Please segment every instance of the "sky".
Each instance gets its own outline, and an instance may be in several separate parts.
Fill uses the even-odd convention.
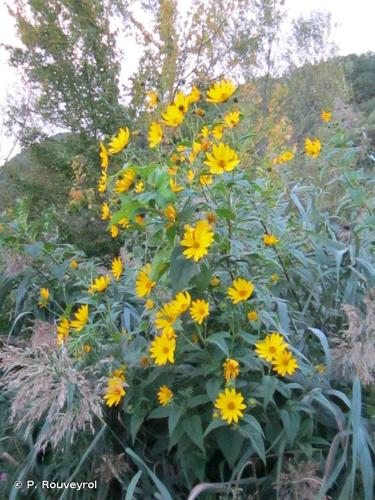
[[[289,12],[290,17],[308,16],[310,12],[319,10],[331,13],[332,19],[335,26],[332,33],[332,40],[338,46],[338,55],[346,55],[352,53],[358,54],[370,51],[375,52],[374,22],[375,18],[375,0],[285,0],[285,6]],[[6,52],[1,46],[1,44],[17,44],[17,38],[12,17],[8,13],[5,0],[0,0],[0,65],[2,72],[0,80],[0,109],[2,108],[9,94],[14,95],[18,90],[22,91],[20,79],[14,69],[9,67]],[[3,112],[0,121],[0,166],[9,155],[18,152],[16,140],[5,136],[3,132]],[[127,67],[131,69],[128,75],[124,74],[125,79],[136,67],[139,56],[134,43],[134,50],[127,50]],[[137,19],[142,22],[142,12],[137,12]],[[129,61],[129,52],[133,55],[133,59]],[[178,0],[185,3],[190,0]]]

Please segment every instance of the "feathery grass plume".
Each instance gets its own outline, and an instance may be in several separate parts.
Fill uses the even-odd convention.
[[[312,500],[318,497],[319,490],[323,483],[323,479],[318,476],[319,464],[303,461],[297,464],[293,464],[289,461],[286,466],[285,471],[280,474],[278,481],[274,488],[278,490],[278,498],[285,500],[293,500],[297,499]],[[322,500],[326,499],[327,497],[323,495]]]
[[[348,320],[348,325],[347,329],[343,331],[341,336],[334,339],[335,345],[332,351],[334,375],[350,382],[357,374],[363,384],[367,385],[375,381],[375,314],[374,290],[365,295],[364,301],[366,308],[366,316],[364,317],[359,309],[351,305],[345,304],[342,308],[346,315]]]
[[[55,328],[53,324],[39,320],[35,320],[32,328],[31,347],[34,349],[36,349],[43,346],[48,348],[52,348],[56,345]]]
[[[20,254],[13,254],[6,252],[2,249],[0,257],[0,262],[3,268],[2,272],[3,272],[6,277],[12,278],[17,276],[21,274],[28,268],[32,265],[32,258],[26,255]]]
[[[0,350],[0,369],[3,373],[0,386],[11,398],[11,412],[10,421],[15,424],[16,429],[24,431],[28,436],[37,425],[44,422],[48,424],[48,431],[40,432],[36,441],[37,449],[44,450],[49,442],[54,449],[62,439],[67,437],[72,442],[75,435],[80,431],[90,430],[94,434],[94,419],[102,417],[102,395],[104,381],[93,375],[93,368],[79,369],[65,351],[43,348],[23,348],[7,345]]]
[[[99,475],[101,483],[103,481],[109,483],[113,478],[121,482],[121,480],[125,473],[129,472],[130,467],[125,457],[125,453],[119,454],[105,454],[101,457],[101,461],[100,465],[96,468],[95,473]]]

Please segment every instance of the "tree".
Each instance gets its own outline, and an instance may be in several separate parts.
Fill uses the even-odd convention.
[[[8,47],[11,64],[21,72],[26,87],[32,96],[27,108],[28,118],[50,129],[51,127],[79,133],[87,137],[96,138],[100,133],[113,131],[118,124],[122,124],[124,111],[119,101],[119,80],[120,64],[116,53],[115,36],[110,27],[111,3],[106,0],[16,0],[8,10],[14,18],[22,47]],[[19,120],[19,106],[13,106],[10,110],[9,123]]]

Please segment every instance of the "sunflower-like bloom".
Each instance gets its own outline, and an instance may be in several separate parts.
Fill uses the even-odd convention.
[[[99,154],[101,162],[101,166],[103,169],[107,170],[109,163],[109,157],[108,152],[106,148],[102,142],[100,142],[99,147],[100,147]]]
[[[216,276],[215,275],[211,278],[210,283],[210,285],[213,287],[215,287],[219,285],[220,283],[220,279]]]
[[[58,347],[60,347],[65,343],[67,342],[69,335],[70,324],[68,319],[66,317],[62,317],[59,322],[57,326],[57,343]]]
[[[174,356],[176,344],[175,338],[166,334],[162,334],[154,338],[151,344],[150,349],[150,355],[154,360],[157,365],[161,366],[166,364],[169,362],[173,364],[174,362]]]
[[[230,80],[222,79],[219,83],[214,83],[207,93],[207,102],[214,104],[225,103],[232,95],[235,92],[236,88]]]
[[[321,151],[322,146],[320,141],[318,140],[320,139],[314,139],[306,138],[305,141],[305,154],[315,159],[316,158],[318,157]]]
[[[320,116],[322,120],[323,121],[327,123],[331,121],[332,117],[332,112],[324,110],[323,109]]]
[[[279,156],[273,159],[273,164],[284,164],[290,161],[294,158],[294,154],[292,151],[288,150],[279,155]]]
[[[195,173],[193,169],[189,169],[186,176],[187,177],[187,181],[191,184],[193,181],[195,177]]]
[[[188,110],[189,106],[189,98],[182,93],[183,92],[178,92],[175,96],[173,103],[173,105],[177,107],[181,113],[185,114]]]
[[[117,238],[117,237],[119,234],[119,229],[117,225],[111,225],[110,230],[111,236],[113,239]]]
[[[107,187],[107,181],[108,177],[105,170],[103,170],[101,175],[99,179],[98,186],[98,191],[101,195],[102,194],[106,191]]]
[[[214,234],[212,230],[212,226],[205,220],[199,220],[195,228],[188,225],[185,226],[185,231],[184,236],[180,243],[180,245],[187,248],[182,253],[189,259],[194,259],[195,263],[203,258],[208,253],[208,249],[214,241]]]
[[[208,174],[203,174],[205,175],[200,175],[199,180],[199,181],[202,186],[206,186],[206,187],[212,184],[213,182],[213,176]]]
[[[108,203],[104,202],[101,207],[101,218],[103,221],[111,219],[110,218],[110,209]]]
[[[233,281],[231,288],[228,288],[227,293],[231,299],[233,304],[236,304],[240,302],[245,301],[249,299],[253,293],[254,287],[253,283],[242,278],[238,278]]]
[[[48,302],[49,298],[49,290],[46,288],[41,288],[40,291],[40,296],[38,304],[38,307],[42,308],[46,306]]]
[[[209,128],[207,126],[203,126],[199,134],[199,136],[203,139],[207,139],[209,137],[210,133]]]
[[[212,136],[217,140],[221,140],[222,138],[225,127],[225,125],[221,124],[214,126],[211,132]]]
[[[224,117],[224,121],[227,127],[232,128],[236,127],[238,125],[240,118],[240,112],[238,111],[234,111],[227,113]]]
[[[70,326],[77,332],[81,332],[86,325],[88,321],[89,315],[89,308],[87,304],[83,305],[75,312],[74,317],[75,319],[70,322]]]
[[[156,312],[155,322],[154,323],[156,328],[161,330],[165,333],[168,333],[173,326],[179,314],[179,311],[176,303],[174,301],[164,304],[160,310]]]
[[[117,282],[120,278],[123,272],[123,265],[122,261],[120,257],[117,257],[112,260],[112,273],[116,281],[117,279]]]
[[[278,352],[272,362],[273,370],[282,376],[289,375],[293,375],[298,368],[298,364],[296,359],[295,359],[290,351],[284,350],[285,351]]]
[[[265,359],[266,361],[271,362],[275,359],[278,354],[285,351],[287,347],[287,343],[285,342],[285,338],[280,334],[276,332],[266,335],[266,338],[262,341],[257,342],[255,345],[255,349],[256,353],[261,359]]]
[[[109,285],[110,283],[110,276],[108,275],[106,276],[101,276],[97,278],[96,279],[90,286],[88,290],[89,294],[97,293],[101,293],[105,291]]]
[[[264,245],[269,246],[274,246],[279,243],[279,240],[275,235],[271,234],[265,234],[263,237],[263,241]]]
[[[206,153],[206,159],[204,162],[210,169],[210,174],[217,174],[222,175],[224,171],[228,172],[233,170],[239,163],[239,159],[236,151],[231,148],[227,145],[221,143],[217,145],[213,145],[212,153]]]
[[[238,419],[243,417],[243,411],[247,406],[243,403],[244,399],[241,393],[233,389],[226,388],[223,392],[219,394],[217,398],[215,403],[215,407],[220,411],[220,415],[221,419],[227,421],[228,424],[231,424],[233,420],[233,422],[238,423]]]
[[[113,370],[110,376],[120,378],[124,383],[125,381],[125,373],[126,365],[121,365],[121,366],[119,369]]]
[[[145,223],[145,215],[143,214],[137,214],[134,218],[135,221],[138,225],[143,226]]]
[[[134,189],[137,194],[142,193],[144,190],[144,182],[141,180],[137,182]]]
[[[184,119],[184,113],[179,110],[177,106],[173,105],[169,105],[166,110],[162,115],[162,123],[170,127],[176,127],[180,125],[183,121]]]
[[[130,226],[130,220],[125,217],[124,217],[120,219],[119,222],[120,227],[125,229]]]
[[[153,300],[151,299],[147,299],[145,304],[145,308],[148,310],[150,310],[154,308],[154,304],[155,305]]]
[[[164,211],[164,214],[169,221],[173,223],[176,221],[176,211],[175,207],[171,204],[168,204]]]
[[[109,379],[106,392],[103,399],[106,400],[106,404],[110,407],[114,405],[116,406],[120,403],[122,398],[125,396],[126,392],[124,388],[124,382],[121,378],[114,376]]]
[[[195,103],[199,101],[201,96],[201,93],[197,87],[193,86],[190,92],[187,96],[189,103],[191,104]]]
[[[70,267],[73,271],[74,270],[78,269],[79,266],[77,261],[74,258],[70,263]]]
[[[257,321],[259,316],[258,315],[257,311],[252,310],[247,313],[247,317],[249,321],[253,321],[253,322]]]
[[[136,175],[135,171],[131,168],[127,168],[124,172],[122,178],[117,180],[116,183],[114,191],[118,194],[126,192],[129,190],[133,182],[136,177]]]
[[[146,96],[148,108],[152,110],[155,109],[159,101],[157,93],[154,91],[149,91]]]
[[[149,147],[152,148],[156,147],[162,140],[163,138],[163,131],[161,125],[157,122],[152,122],[149,129],[148,135]]]
[[[171,178],[169,183],[171,191],[175,193],[181,192],[184,189],[183,186],[179,185],[178,184],[175,178]]]
[[[121,152],[128,144],[129,140],[130,134],[128,127],[124,127],[126,128],[120,128],[117,135],[113,137],[110,143],[109,142],[108,154],[111,155]]]
[[[191,297],[188,291],[184,292],[178,292],[173,302],[176,308],[176,310],[178,314],[179,315],[183,314],[189,308],[191,301]]]
[[[172,391],[165,385],[164,385],[162,386],[161,386],[157,394],[158,400],[160,405],[163,406],[167,406],[171,401],[174,395]]]
[[[194,301],[193,301],[189,311],[191,316],[193,320],[199,324],[202,324],[205,319],[209,316],[209,303],[204,300],[198,299]]]
[[[150,276],[151,268],[151,264],[147,264],[138,274],[136,281],[136,295],[141,298],[148,296],[151,292],[152,288],[156,285],[155,281],[151,280]]]
[[[229,358],[228,357],[224,363],[223,362],[224,377],[226,381],[227,382],[228,382],[233,379],[233,380],[236,379],[239,374],[239,364],[236,360]]]

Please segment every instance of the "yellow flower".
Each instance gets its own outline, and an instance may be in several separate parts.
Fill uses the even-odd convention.
[[[157,394],[158,400],[160,405],[163,406],[167,406],[171,401],[174,395],[172,391],[165,385],[164,385],[162,386],[161,386]]]
[[[320,139],[314,139],[306,138],[305,143],[305,154],[315,159],[316,158],[318,157],[321,151],[322,146],[320,141],[318,140]]]
[[[190,105],[191,104],[198,102],[200,100],[201,94],[198,88],[194,86],[193,86],[190,92],[187,97],[189,101]]]
[[[168,204],[164,211],[164,214],[169,221],[173,223],[176,221],[176,211],[175,207],[171,204]]]
[[[220,280],[217,276],[213,276],[210,281],[210,285],[214,287],[218,286],[220,284]]]
[[[141,180],[137,182],[135,186],[135,192],[138,194],[144,191],[144,182]]]
[[[107,187],[107,175],[105,171],[102,171],[102,173],[99,179],[98,186],[98,191],[101,195],[102,194],[106,191]]]
[[[113,370],[111,374],[111,377],[116,377],[120,379],[124,382],[125,382],[125,373],[126,365],[122,365],[119,369]]]
[[[187,179],[189,183],[192,183],[195,177],[195,173],[194,170],[190,169],[189,169],[187,173]]]
[[[77,269],[78,269],[79,266],[76,260],[73,259],[70,263],[70,268],[74,270]]]
[[[128,127],[124,127],[126,128],[120,128],[117,135],[113,137],[110,143],[109,144],[108,154],[111,155],[121,152],[128,144],[129,140],[130,134]]]
[[[114,191],[118,194],[123,193],[128,191],[134,180],[136,176],[136,175],[135,171],[131,168],[129,168],[124,171],[122,178],[117,180],[116,183]]]
[[[209,303],[204,300],[198,299],[195,301],[193,301],[189,311],[191,316],[193,320],[199,324],[202,324],[205,319],[205,318],[209,316]]]
[[[326,366],[323,364],[319,364],[315,365],[315,370],[320,374],[324,374],[326,371]]]
[[[207,126],[203,126],[199,134],[202,138],[208,138],[210,134],[210,132]]]
[[[193,259],[197,262],[203,258],[208,253],[208,249],[214,241],[214,234],[211,225],[205,220],[199,220],[195,228],[188,225],[185,226],[185,231],[183,239],[181,240],[180,245],[187,248],[183,252],[186,258]]]
[[[82,348],[83,350],[86,354],[92,351],[92,346],[89,344],[84,344]]]
[[[109,158],[108,153],[106,148],[102,142],[101,141],[99,145],[100,149],[99,154],[101,161],[101,167],[106,170],[108,168],[109,162]]]
[[[186,151],[187,147],[186,145],[182,144],[181,144],[177,146],[176,149],[178,152],[182,152]]]
[[[89,315],[89,309],[87,304],[84,304],[86,305],[82,305],[75,313],[74,316],[74,320],[70,322],[70,326],[79,333],[83,330],[88,321]]]
[[[236,111],[234,111],[227,113],[224,117],[224,121],[226,125],[230,128],[233,128],[237,126],[239,122],[240,118],[240,112]]]
[[[110,230],[111,235],[114,240],[117,236],[118,236],[119,232],[118,226],[116,225],[111,225]]]
[[[172,176],[173,176],[177,175],[178,171],[178,167],[176,166],[172,166],[168,168],[168,174]]]
[[[119,224],[121,228],[126,228],[130,225],[130,221],[126,218],[124,217],[119,220]]]
[[[212,184],[213,183],[213,179],[212,175],[206,174],[204,175],[200,175],[199,180],[200,184],[203,186],[208,186]]]
[[[57,345],[60,347],[65,343],[67,342],[69,335],[70,324],[68,319],[66,317],[62,317],[59,322],[57,326]]]
[[[170,337],[165,334],[163,334],[156,337],[152,342],[150,348],[150,353],[151,357],[155,360],[155,364],[159,365],[159,366],[167,364],[167,362],[174,363],[174,356],[176,344],[176,341],[174,337]]]
[[[156,147],[162,140],[163,138],[163,131],[159,123],[157,122],[152,122],[150,126],[148,135],[149,147],[152,148]]]
[[[167,126],[172,127],[176,127],[180,125],[183,121],[184,119],[184,113],[179,110],[177,106],[173,105],[169,105],[166,110],[162,115],[162,123],[163,123]]]
[[[147,264],[138,274],[136,281],[136,295],[141,298],[148,296],[151,292],[152,288],[156,285],[156,282],[151,280],[149,275],[151,271],[151,264]]]
[[[141,214],[137,214],[139,215],[136,215],[134,219],[135,219],[135,222],[139,225],[143,226],[145,223],[145,215]]]
[[[212,133],[212,136],[217,140],[221,140],[223,135],[223,132],[225,128],[225,125],[220,124],[215,126],[214,126],[211,133]]]
[[[42,308],[46,306],[49,299],[49,290],[46,288],[41,288],[40,291],[40,298],[38,304],[39,307]]]
[[[189,105],[189,98],[182,93],[183,92],[178,92],[175,96],[173,103],[173,105],[177,107],[180,112],[184,114],[187,113]]]
[[[227,293],[231,299],[233,304],[236,304],[242,301],[245,301],[249,299],[253,293],[254,289],[253,283],[242,278],[236,278],[232,284],[232,288],[228,288]]]
[[[230,358],[227,358],[225,362],[223,363],[224,375],[226,382],[228,382],[233,379],[236,379],[239,374],[239,365],[238,361],[235,360]]]
[[[112,273],[116,281],[117,279],[117,282],[120,278],[123,272],[123,265],[122,261],[120,257],[117,257],[112,260]]]
[[[227,145],[221,143],[217,145],[213,145],[212,153],[206,153],[206,159],[204,163],[209,166],[211,174],[217,174],[222,175],[226,171],[228,172],[233,170],[239,163],[239,159],[237,153]]]
[[[262,359],[264,359],[269,362],[272,362],[280,352],[284,352],[287,347],[284,337],[280,334],[275,332],[266,336],[266,338],[262,341],[257,342],[255,345],[255,350],[257,355]]]
[[[294,158],[294,154],[293,152],[288,150],[284,152],[274,159],[273,162],[275,164],[283,164],[287,162],[292,160]]]
[[[123,386],[124,382],[121,378],[117,377],[111,377],[108,381],[107,389],[103,399],[106,400],[106,404],[110,407],[114,405],[116,406],[120,403],[121,399],[125,396],[126,392]]]
[[[265,234],[263,237],[263,243],[267,246],[274,246],[279,243],[279,240],[275,235],[271,234]]]
[[[146,368],[146,367],[150,366],[151,362],[150,358],[147,356],[142,356],[140,359],[140,365],[142,368]]]
[[[154,323],[156,328],[161,330],[165,333],[168,333],[173,325],[177,318],[179,313],[178,308],[174,301],[164,304],[160,310],[156,312],[156,315]]]
[[[272,274],[271,277],[271,282],[274,283],[278,282],[280,278],[278,274]]]
[[[189,307],[191,302],[191,297],[188,291],[184,292],[178,292],[173,302],[176,308],[176,310],[178,314],[179,315],[183,314]]]
[[[109,220],[111,215],[110,213],[110,209],[108,203],[104,202],[101,207],[101,212],[102,210],[101,216],[101,220]]]
[[[145,304],[145,308],[148,310],[150,310],[154,308],[154,304],[155,305],[153,300],[151,299],[147,299],[146,303]]]
[[[201,143],[194,141],[192,147],[191,151],[189,155],[189,162],[193,164],[201,150]]]
[[[91,285],[87,291],[91,294],[96,293],[94,292],[100,293],[104,292],[106,290],[110,283],[110,276],[106,275],[108,276],[101,276],[96,279]]]
[[[184,189],[183,186],[178,185],[176,179],[172,178],[171,178],[169,183],[170,187],[171,190],[176,193],[182,191]]]
[[[254,321],[254,322],[258,320],[258,313],[255,311],[250,311],[247,313],[247,317],[249,321]]]
[[[157,105],[159,100],[158,97],[157,93],[154,91],[148,91],[146,97],[147,95],[147,101],[148,107],[149,109],[153,109],[156,108]]]
[[[331,121],[332,117],[332,112],[323,110],[321,113],[320,118],[321,116],[322,121],[327,122],[327,123]]]
[[[296,359],[295,359],[290,351],[285,350],[283,351],[279,351],[274,358],[272,362],[273,370],[277,372],[280,376],[293,375],[298,368],[298,364]]]
[[[215,406],[220,412],[221,419],[227,421],[228,425],[233,422],[238,423],[238,419],[243,417],[243,411],[247,406],[243,403],[244,399],[241,393],[233,389],[226,388],[223,392],[219,394],[217,400],[216,398]]]
[[[234,85],[230,80],[222,79],[221,82],[214,83],[207,93],[207,102],[214,104],[224,103],[230,98],[236,89]]]

